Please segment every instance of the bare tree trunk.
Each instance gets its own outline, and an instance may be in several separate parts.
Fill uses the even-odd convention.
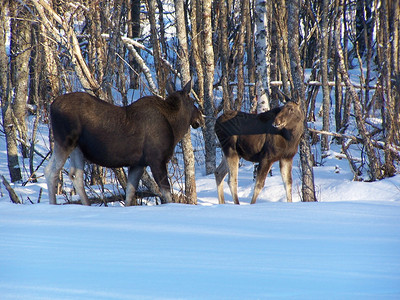
[[[373,181],[382,178],[381,170],[380,165],[369,135],[368,134],[363,117],[361,105],[360,100],[351,82],[345,66],[344,59],[343,51],[341,45],[341,40],[339,34],[339,32],[335,32],[335,36],[336,50],[338,54],[339,60],[339,69],[341,73],[352,98],[354,107],[354,111],[357,125],[359,132],[363,139],[367,154],[369,162],[370,174],[370,180]],[[339,0],[339,5],[337,6],[336,25],[336,29],[340,25],[343,8],[343,0]]]
[[[394,100],[394,115],[399,117],[400,113],[400,0],[396,0],[391,2],[392,6],[389,10],[391,12],[391,16],[389,24],[390,31],[392,34],[391,42],[392,44],[391,48],[392,50],[392,65],[391,70],[392,68],[393,91],[392,96]],[[400,118],[394,118],[394,142],[396,145],[400,145]]]
[[[14,60],[12,60],[12,66],[14,80],[13,85],[15,93],[12,107],[15,118],[14,122],[16,123],[19,136],[23,143],[21,144],[22,154],[24,158],[28,158],[28,149],[24,144],[28,144],[26,119],[29,79],[29,63],[31,52],[31,25],[29,21],[27,8],[22,5],[16,5],[13,14],[16,17],[12,18],[11,47],[14,53],[13,54]]]
[[[202,26],[202,19],[201,0],[193,0],[190,18],[192,26],[190,32],[191,36],[192,46],[191,44],[192,50],[193,64],[197,74],[197,87],[196,92],[197,92],[201,107],[202,109],[204,106],[204,74],[202,62],[202,54],[200,48],[201,43],[202,45],[201,38],[201,34],[200,34]]]
[[[338,66],[339,62],[338,54],[336,53],[335,52],[334,62],[335,84],[335,120],[336,132],[340,132],[344,133],[345,128],[344,127],[346,124],[343,123],[344,100],[343,96],[342,77]],[[334,31],[338,31],[338,35],[342,37],[342,26],[336,27],[337,25],[334,21]],[[337,1],[338,0],[335,0],[335,5]]]
[[[0,2],[1,9],[0,10],[0,91],[1,107],[3,122],[3,128],[5,133],[6,141],[8,167],[11,181],[13,182],[20,181],[22,178],[18,160],[18,150],[16,140],[16,132],[12,117],[11,92],[9,58],[6,51],[6,34],[10,31],[7,14],[9,9],[7,0]]]
[[[321,33],[321,52],[320,67],[322,79],[323,103],[323,131],[330,131],[330,88],[328,84],[328,72],[329,36],[329,23],[328,19],[329,5],[330,0],[323,0],[322,8]],[[321,151],[324,156],[329,149],[329,138],[326,134],[321,137]]]
[[[129,30],[128,31],[128,37],[133,38],[138,38],[140,34],[140,0],[130,0],[130,10],[129,12],[130,18],[128,26]],[[134,70],[129,68],[130,80],[130,88],[134,89],[138,89],[139,85],[139,76],[137,71],[138,67],[137,63],[132,54],[129,54],[129,62]]]
[[[175,0],[175,5],[176,23],[179,46],[178,54],[180,58],[179,62],[180,62],[181,79],[182,87],[191,80],[187,37],[185,17],[184,0]],[[190,204],[197,204],[197,198],[195,176],[195,161],[192,143],[191,140],[191,130],[190,127],[187,133],[186,133],[181,142],[185,168],[185,194],[189,205]]]
[[[267,10],[266,1],[262,0],[257,0],[255,8],[256,29],[255,54],[256,64],[257,68],[256,73],[257,79],[256,83],[257,95],[257,111],[259,112],[268,111],[270,108],[269,98],[270,94],[270,85],[269,87],[270,79],[270,42]]]
[[[303,71],[300,60],[299,45],[299,14],[300,6],[298,0],[288,0],[287,3],[288,22],[288,47],[289,51],[291,72],[292,76],[294,89],[292,94],[292,98],[300,101],[305,115],[306,113],[304,102],[305,91],[303,77]],[[304,125],[305,131],[300,143],[300,154],[302,174],[302,201],[307,202],[312,202],[316,201],[314,182],[313,162],[309,140],[309,133],[307,127],[307,118],[305,118]]]
[[[214,110],[215,112],[213,92],[214,70],[214,56],[212,34],[212,23],[211,16],[212,0],[203,0],[203,29],[204,51],[203,61],[205,74],[204,93],[204,108],[206,116],[205,125],[203,131],[205,143],[205,159],[206,175],[210,174],[214,172],[216,163],[216,146],[214,128]]]
[[[290,88],[289,84],[290,74],[290,65],[288,55],[288,42],[287,15],[286,0],[280,0],[273,4],[275,17],[276,15],[275,22],[277,23],[278,43],[279,44],[277,56],[278,58],[279,69],[281,73],[281,77],[283,89],[283,92],[288,95],[290,95]]]
[[[78,78],[83,88],[94,93],[104,99],[99,83],[95,79],[83,57],[77,36],[73,28],[70,26],[68,21],[64,19],[66,16],[60,17],[45,0],[32,1],[38,13],[38,20],[39,18],[45,27],[47,32],[54,40],[63,45],[68,49],[70,55],[71,63]],[[48,15],[59,25],[61,26],[65,34],[61,35],[54,23],[50,21]]]
[[[231,98],[232,96],[231,89],[229,85],[229,61],[230,51],[228,37],[228,10],[227,5],[228,5],[226,0],[220,0],[220,32],[219,30],[220,38],[220,49],[221,71],[221,82],[223,93],[223,108],[225,112],[232,110]]]
[[[383,39],[383,54],[385,58],[382,68],[382,82],[384,87],[386,98],[384,104],[385,108],[384,120],[385,144],[389,146],[394,143],[395,114],[395,102],[392,93],[392,55],[391,31],[389,27],[389,19],[393,19],[389,11],[389,2],[384,0],[380,8],[381,12],[380,15],[381,27]],[[384,151],[385,155],[385,159],[384,168],[385,176],[393,176],[396,171],[393,161],[394,159],[391,151],[390,151],[388,146]]]
[[[244,95],[245,80],[244,75],[244,53],[245,39],[246,31],[247,19],[249,15],[249,4],[248,0],[241,0],[241,17],[239,30],[238,34],[237,57],[237,95],[235,103],[235,110],[240,110],[243,101]]]
[[[164,71],[163,65],[161,59],[161,49],[160,45],[161,41],[158,37],[157,25],[156,20],[156,0],[147,0],[148,14],[149,19],[150,23],[151,33],[151,40],[153,48],[153,55],[155,66],[157,76],[158,88],[159,93],[163,96],[165,95],[165,89],[166,77]]]
[[[247,63],[247,67],[249,87],[249,90],[250,108],[256,97],[256,85],[255,87],[256,79],[256,75],[255,54],[254,29],[254,25],[253,20],[254,12],[253,7],[250,7],[250,5],[254,2],[249,0],[244,0],[249,2],[249,4],[250,10],[246,25],[247,26],[246,33],[246,47]]]

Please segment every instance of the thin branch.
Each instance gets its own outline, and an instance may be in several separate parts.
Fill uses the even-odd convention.
[[[350,135],[342,134],[334,132],[331,132],[325,131],[309,128],[308,130],[315,133],[320,134],[332,136],[340,138],[344,138],[353,140],[359,143],[364,143],[364,141],[362,138]],[[371,142],[376,148],[383,149],[387,149],[391,151],[399,160],[400,158],[400,147],[392,144],[388,145],[381,141],[372,140],[371,138]]]
[[[22,203],[17,195],[7,180],[2,174],[1,176],[3,181],[3,185],[4,185],[9,194],[11,201],[16,204],[22,204]]]

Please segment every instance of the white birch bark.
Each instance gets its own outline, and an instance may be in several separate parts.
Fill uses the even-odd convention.
[[[178,52],[180,59],[180,64],[181,82],[183,87],[191,79],[190,72],[190,65],[189,61],[187,37],[185,17],[184,4],[184,0],[175,0],[177,33],[179,42],[179,48]],[[185,168],[185,194],[189,204],[197,204],[197,198],[195,176],[195,160],[191,138],[191,130],[190,127],[187,133],[186,133],[181,142]]]
[[[255,21],[256,25],[255,42],[256,78],[257,109],[258,113],[269,110],[270,108],[269,98],[270,92],[270,51],[271,51],[267,12],[267,4],[265,0],[257,0],[255,7]]]
[[[203,3],[203,26],[204,48],[204,54],[203,59],[205,75],[204,90],[204,108],[206,116],[205,127],[203,130],[205,145],[206,174],[214,173],[216,161],[216,146],[214,128],[214,102],[213,96],[214,64],[214,55],[212,39],[212,22],[211,18],[212,4],[212,0],[205,0]]]

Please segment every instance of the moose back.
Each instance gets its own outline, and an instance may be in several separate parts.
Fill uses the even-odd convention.
[[[279,161],[281,174],[285,186],[287,199],[288,203],[292,201],[292,169],[293,157],[297,152],[300,139],[303,133],[303,129],[304,115],[300,104],[289,100],[284,106],[257,115],[240,112],[229,112],[224,114],[217,119],[215,127],[215,131],[220,142],[224,157],[221,163],[215,171],[215,175],[218,193],[219,203],[224,204],[223,180],[229,172],[228,182],[234,203],[239,204],[237,189],[238,166],[240,157],[246,159],[245,160],[258,163],[255,187],[251,203],[254,204],[260,192],[264,186],[266,177],[272,165],[275,161]]]

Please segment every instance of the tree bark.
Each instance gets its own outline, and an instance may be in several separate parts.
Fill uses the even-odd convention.
[[[280,0],[273,4],[274,11],[275,21],[277,25],[278,41],[278,51],[277,55],[278,59],[278,63],[283,87],[283,91],[286,95],[290,95],[290,88],[289,84],[290,76],[290,66],[288,54],[288,34],[287,21],[288,17],[287,15],[286,0]]]
[[[306,116],[306,109],[304,103],[305,91],[303,77],[303,71],[300,60],[299,47],[299,14],[300,6],[298,0],[288,0],[287,3],[288,22],[288,45],[290,60],[290,66],[294,89],[293,88],[292,98],[296,100],[300,101],[304,113]],[[302,202],[312,202],[316,201],[314,182],[313,162],[309,140],[309,133],[307,127],[307,118],[304,119],[304,134],[300,142],[300,155],[302,175]]]
[[[11,182],[21,181],[22,177],[18,159],[18,149],[16,141],[16,131],[12,116],[11,93],[11,86],[9,58],[6,51],[6,34],[10,30],[7,13],[9,9],[9,1],[5,0],[0,2],[1,9],[0,10],[0,94],[3,123],[3,127],[6,139],[7,157],[8,166]]]
[[[29,80],[29,64],[31,53],[31,24],[28,20],[29,18],[27,8],[21,5],[16,5],[13,12],[14,18],[12,18],[11,45],[13,52],[12,66],[14,80],[13,85],[15,93],[12,107],[15,118],[15,121],[20,139],[27,143],[27,132],[26,119]],[[26,159],[28,156],[28,148],[21,143],[22,155]]]
[[[157,25],[156,20],[156,0],[147,0],[148,15],[151,29],[151,34],[150,38],[152,43],[153,49],[153,55],[157,81],[158,83],[158,90],[161,96],[165,96],[165,89],[166,77],[164,73],[163,64],[161,58],[161,49],[160,45],[161,41],[158,37]]]
[[[216,146],[214,128],[214,113],[215,109],[214,104],[213,88],[214,74],[214,56],[212,34],[212,22],[211,17],[212,0],[203,0],[203,9],[202,13],[203,19],[203,30],[204,52],[203,61],[205,74],[204,91],[204,111],[206,115],[205,125],[203,132],[205,143],[205,166],[207,175],[214,172],[216,163]]]
[[[229,85],[229,61],[230,51],[228,37],[228,15],[227,0],[220,0],[220,23],[219,21],[220,27],[220,32],[219,30],[220,38],[220,50],[221,72],[221,82],[223,93],[223,108],[225,112],[232,110],[232,106],[231,99],[232,95],[230,86]]]
[[[338,32],[335,32],[335,36],[336,50],[338,55],[339,61],[339,69],[341,73],[352,98],[355,116],[357,125],[359,132],[363,139],[367,154],[369,162],[369,166],[370,180],[373,181],[382,178],[381,169],[379,162],[370,138],[366,128],[365,123],[363,117],[361,103],[356,91],[353,86],[351,82],[347,71],[345,66],[344,59],[343,50],[341,46],[341,38]],[[336,23],[336,28],[340,27],[341,18],[343,10],[343,0],[339,0],[339,4],[337,8]]]
[[[396,66],[391,60],[395,57],[391,54],[397,52],[392,50],[393,45],[395,47],[397,46],[391,41],[395,36],[394,32],[393,19],[398,17],[390,13],[391,10],[395,10],[395,7],[390,7],[389,1],[384,1],[380,7],[381,13],[381,27],[383,39],[383,54],[386,59],[382,68],[382,82],[384,86],[385,93],[384,110],[385,108],[384,120],[385,144],[390,145],[394,143],[395,131],[396,126],[395,125],[395,101],[393,93],[394,89],[392,87],[392,81],[395,82],[395,80],[392,80],[392,72],[392,68]],[[391,152],[387,147],[384,152],[385,153],[384,174],[386,176],[394,176],[396,169],[394,165],[394,158]],[[397,13],[399,10],[397,7]],[[393,79],[395,79],[394,75]]]
[[[204,108],[204,72],[202,62],[202,54],[200,49],[200,45],[202,45],[201,39],[202,21],[201,23],[202,18],[201,0],[193,0],[191,9],[190,20],[192,25],[190,33],[191,34],[192,48],[193,69],[195,69],[197,74],[197,89],[195,87],[200,103],[201,108]]]
[[[236,96],[235,106],[234,110],[240,110],[243,101],[244,95],[245,80],[244,75],[244,53],[246,29],[247,20],[249,13],[248,0],[241,0],[241,18],[240,22],[238,35],[237,56],[237,98]]]
[[[328,19],[329,5],[330,0],[323,0],[322,9],[322,16],[320,32],[321,32],[321,50],[320,67],[322,80],[323,102],[323,131],[330,131],[330,88],[328,84],[328,71],[329,39],[329,23]],[[327,135],[323,135],[321,139],[321,151],[324,156],[329,149],[329,139]]]
[[[270,110],[269,98],[270,94],[270,49],[271,51],[270,42],[269,31],[266,1],[262,0],[257,0],[255,8],[256,37],[255,46],[256,74],[257,108],[258,113]]]
[[[179,44],[178,54],[180,58],[179,63],[180,61],[181,85],[183,86],[191,80],[190,69],[190,65],[188,51],[188,47],[186,27],[185,17],[184,0],[175,0],[176,25]],[[195,160],[191,138],[191,130],[190,127],[187,133],[186,133],[181,142],[185,169],[185,193],[188,204],[197,204],[197,199],[195,175]]]
[[[249,5],[250,8],[249,17],[247,18],[246,41],[247,69],[249,86],[249,91],[250,107],[252,107],[254,102],[256,98],[256,76],[255,53],[254,28],[253,15],[254,17],[253,7],[250,7],[250,2]],[[244,0],[247,1],[251,0]],[[252,0],[251,3],[252,5]]]

